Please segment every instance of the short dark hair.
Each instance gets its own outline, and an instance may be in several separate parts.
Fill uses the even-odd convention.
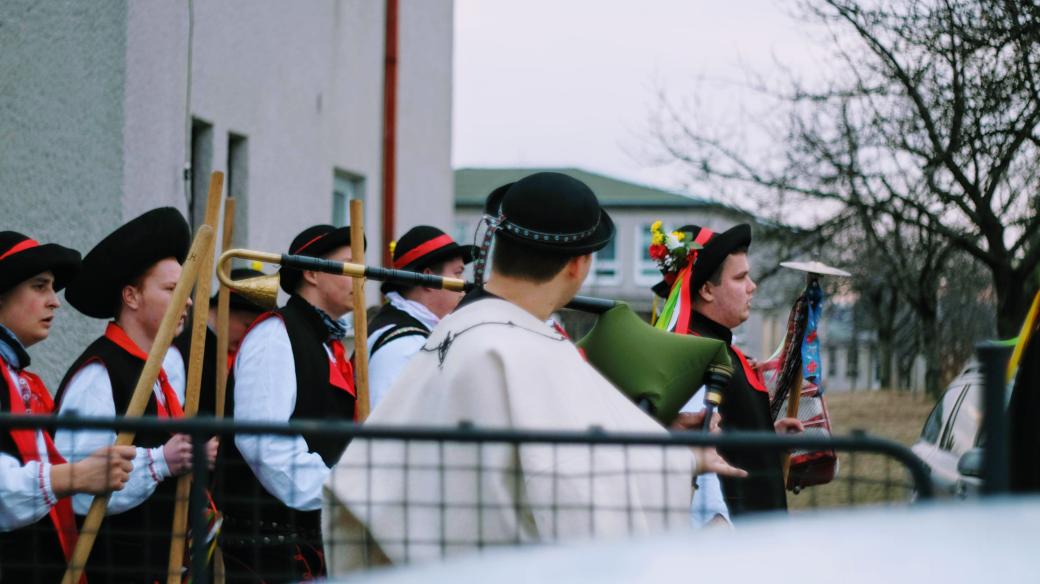
[[[717,286],[721,284],[721,278],[723,269],[726,262],[723,260],[716,269],[713,274],[706,280]],[[726,256],[727,260],[729,256],[741,254],[748,254],[749,249],[746,245],[733,250]]]
[[[564,255],[524,246],[505,237],[496,237],[494,244],[492,256],[492,269],[500,274],[537,283],[547,282],[561,272],[573,255]]]

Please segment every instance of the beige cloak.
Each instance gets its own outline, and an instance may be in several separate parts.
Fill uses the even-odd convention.
[[[468,444],[356,439],[349,445],[325,485],[322,524],[330,576],[383,563],[402,563],[438,558],[451,553],[519,543],[643,533],[687,526],[695,457],[686,447],[525,444],[518,447],[501,443]],[[454,426],[468,421],[478,428],[577,431],[598,427],[608,432],[663,434],[667,431],[640,410],[583,360],[575,346],[536,317],[508,301],[492,298],[470,303],[444,319],[433,331],[422,350],[411,361],[365,424],[384,426]]]

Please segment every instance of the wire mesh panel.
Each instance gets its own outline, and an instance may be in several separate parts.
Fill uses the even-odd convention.
[[[696,528],[727,520],[737,527],[755,513],[735,504],[725,484],[710,475],[695,476],[695,470],[717,447],[727,452],[754,450],[779,458],[788,450],[836,450],[841,470],[832,483],[786,494],[787,505],[796,515],[814,509],[879,503],[901,505],[932,494],[923,464],[902,446],[863,435],[844,437],[784,437],[768,434],[707,435],[696,432],[648,435],[479,429],[469,426],[457,428],[393,428],[310,422],[275,425],[206,420],[97,420],[0,416],[0,431],[7,432],[14,425],[80,431],[130,430],[192,434],[197,460],[205,459],[201,444],[218,435],[222,448],[213,471],[197,467],[190,495],[188,552],[173,567],[175,577],[200,582],[289,582],[392,564],[407,564],[495,548],[637,535]],[[114,495],[86,566],[90,582],[149,582],[166,580],[175,480],[166,479],[134,505],[123,491]],[[0,582],[56,582],[66,567],[61,546],[48,539],[55,531],[42,522],[3,532]],[[279,441],[300,439],[314,445],[328,438],[350,442],[342,456],[329,461],[316,457],[293,460],[282,473],[267,472],[265,463],[277,457]],[[81,522],[89,503],[89,494],[72,498]],[[27,552],[17,562],[6,552],[22,541]],[[763,482],[759,470],[751,469],[750,477],[738,481]]]

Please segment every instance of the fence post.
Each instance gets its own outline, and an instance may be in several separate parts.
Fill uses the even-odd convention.
[[[1006,406],[1006,366],[1010,351],[1009,347],[990,342],[984,342],[976,345],[977,356],[981,366],[984,380],[982,434],[985,438],[983,465],[983,493],[987,495],[999,495],[1009,491],[1009,463]]]
[[[208,584],[210,579],[208,560],[208,545],[206,539],[209,535],[208,522],[206,518],[207,502],[206,490],[209,482],[209,474],[207,450],[208,434],[200,429],[191,434],[193,453],[193,478],[191,485],[189,507],[189,527],[191,535],[191,583],[196,584]]]

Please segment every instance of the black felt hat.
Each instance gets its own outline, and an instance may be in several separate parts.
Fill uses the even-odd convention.
[[[323,224],[313,226],[304,230],[294,238],[289,248],[288,254],[315,257],[322,257],[336,249],[342,246],[350,246],[350,226],[336,228],[331,225]],[[302,271],[291,268],[282,267],[279,271],[280,277],[280,286],[287,294],[294,294],[302,278]],[[367,250],[367,238],[365,238],[365,247]]]
[[[709,229],[694,225],[686,225],[675,230],[686,233],[688,237],[702,245],[702,249],[698,250],[691,275],[690,282],[690,293],[692,297],[715,272],[730,254],[737,250],[750,247],[751,241],[751,229],[749,224],[739,224],[721,233],[716,233]],[[652,286],[654,293],[663,298],[667,298],[673,284],[666,279]]]
[[[123,225],[106,237],[91,250],[83,260],[82,271],[68,286],[66,297],[70,304],[85,315],[97,318],[114,318],[120,301],[122,288],[160,261],[167,258],[172,258],[183,264],[190,247],[190,229],[182,214],[176,208],[164,207],[151,210]]]
[[[2,231],[0,235],[0,295],[29,278],[46,271],[51,271],[54,277],[53,289],[60,292],[78,272],[81,264],[81,257],[78,251],[55,244],[42,244],[20,233],[12,231]]]
[[[395,244],[392,255],[393,268],[409,271],[418,272],[440,262],[458,257],[467,265],[475,259],[476,245],[459,245],[450,235],[435,227],[424,225],[419,225],[407,231]],[[381,286],[381,291],[385,294],[402,288],[390,282],[384,282]]]
[[[587,254],[603,248],[614,237],[615,227],[609,215],[601,208],[595,195],[589,187],[582,182],[564,174],[552,172],[540,172],[493,191],[486,201],[485,214],[499,218],[499,228],[495,235],[510,239],[526,247],[572,256]]]
[[[232,310],[238,310],[250,312],[261,313],[267,312],[267,308],[255,303],[243,295],[233,289],[229,290],[229,308]],[[233,281],[265,276],[265,272],[249,268],[236,268],[231,270],[230,276]],[[219,292],[211,296],[209,304],[212,307],[217,305]]]

